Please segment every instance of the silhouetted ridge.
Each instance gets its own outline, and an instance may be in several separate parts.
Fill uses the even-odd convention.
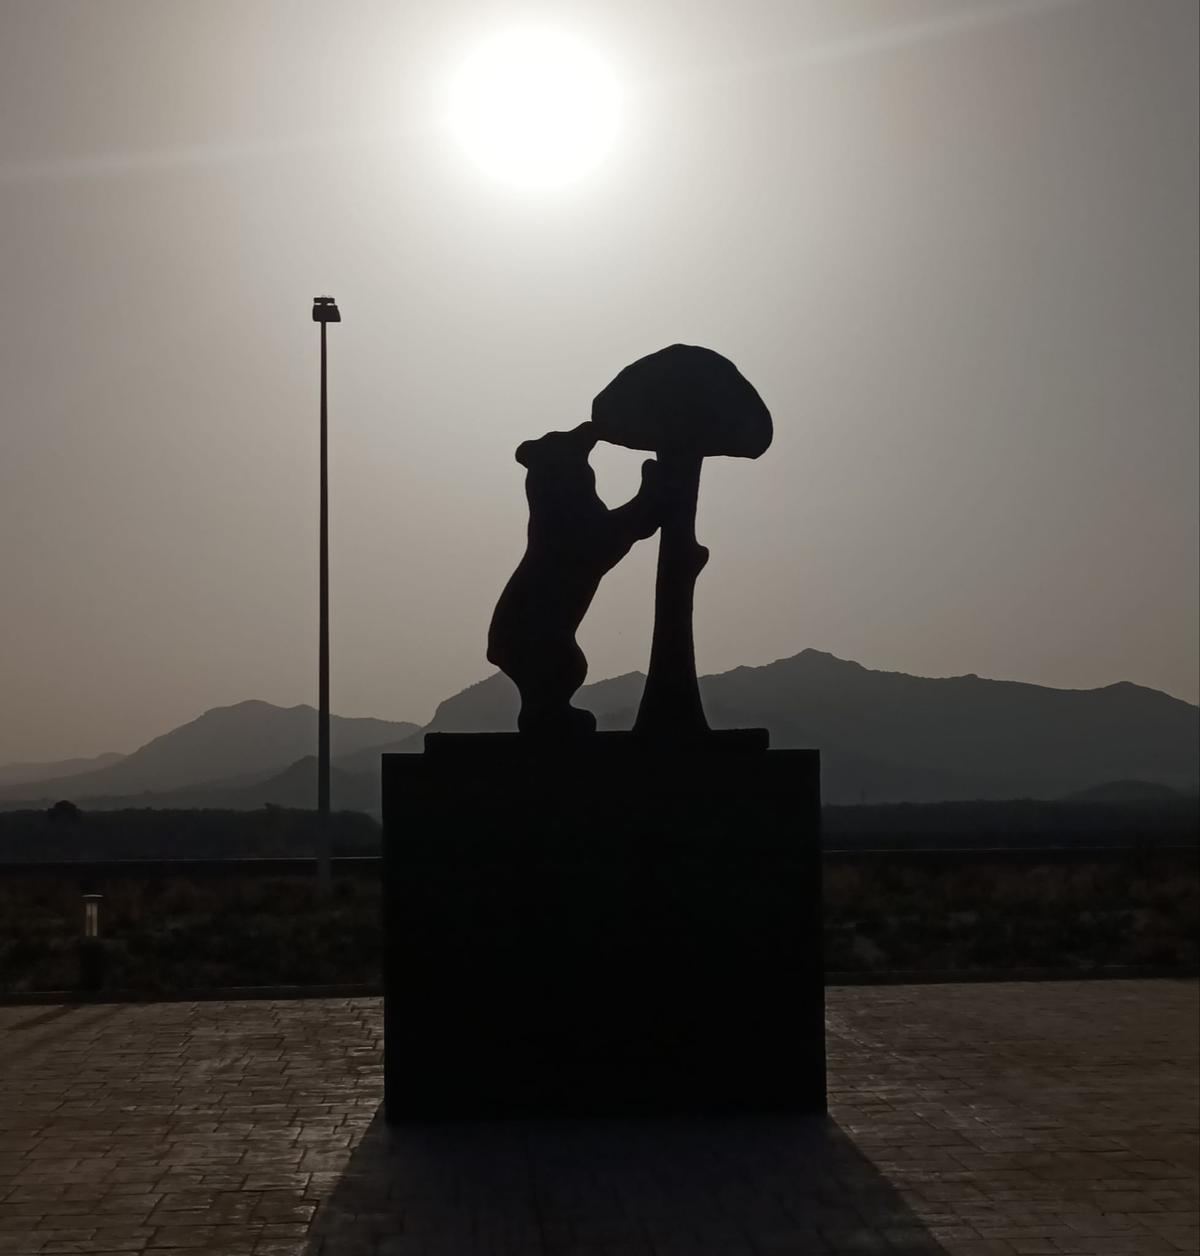
[[[440,703],[425,731],[454,732],[499,731],[515,730],[520,701],[516,686],[503,673],[497,672]]]
[[[766,665],[738,668],[699,679],[705,706],[713,728],[768,727],[774,747],[818,747],[822,752],[822,792],[826,803],[917,802],[1015,798],[1056,798],[1125,781],[1195,793],[1200,755],[1200,709],[1168,695],[1127,681],[1089,690],[1067,690],[969,675],[935,679],[872,669],[823,651],[808,649]],[[173,787],[172,805],[201,805],[206,796],[243,799],[206,805],[249,806],[295,797],[287,771],[315,748],[316,714],[311,707],[279,708],[253,701],[208,712],[100,773],[0,790],[0,798],[93,800],[135,796],[141,806],[155,805],[163,786],[142,783],[175,764],[197,774]],[[377,809],[380,754],[421,751],[424,731],[412,725],[334,717],[334,768],[344,775],[334,789],[335,804]],[[515,730],[519,695],[512,682],[498,672],[440,703],[428,731],[508,731]],[[631,728],[645,678],[634,672],[584,686],[577,700],[596,714],[600,729]],[[214,739],[223,755],[204,747]]]
[[[243,784],[280,772],[311,751],[316,743],[317,713],[311,706],[278,707],[253,698],[233,705],[211,708],[197,718],[155,738],[119,761],[98,770],[38,782],[35,789],[20,784],[0,789],[0,798],[15,798],[125,796],[183,789],[215,782]],[[334,754],[351,753],[373,745],[396,741],[418,730],[414,724],[366,718],[332,717],[331,738]]]
[[[56,761],[31,761],[14,762],[0,766],[0,787],[15,785],[30,785],[37,782],[78,775],[112,765],[126,757],[120,753],[110,752],[96,756],[75,758]]]
[[[1126,682],[1091,690],[1058,690],[1023,682],[988,679],[974,674],[933,678],[868,668],[825,651],[810,648],[763,666],[742,666],[700,679],[701,691],[713,727],[769,727],[775,746],[818,746],[823,752],[825,798],[830,802],[967,800],[976,798],[1055,797],[1108,780],[1138,777],[1185,789],[1196,777],[1198,709],[1167,695]],[[495,674],[443,703],[429,729],[439,731],[510,731],[516,727],[517,694],[504,677]],[[630,728],[645,678],[638,672],[584,686],[577,701],[596,713],[600,728]],[[420,750],[420,738],[411,738],[403,749]]]
[[[817,745],[822,751],[827,801],[932,801],[950,799],[1057,796],[1107,780],[1131,777],[1183,787],[1196,779],[1198,708],[1172,697],[1128,682],[1093,690],[1061,690],[1026,683],[969,676],[930,678],[874,670],[811,648],[763,667],[741,669],[701,679],[702,692],[714,726],[768,725],[775,746]]]

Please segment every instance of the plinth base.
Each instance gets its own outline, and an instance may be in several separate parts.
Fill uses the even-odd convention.
[[[385,1089],[387,1120],[722,1111],[825,1111],[824,1022],[820,927],[819,765],[816,751],[767,749],[763,730],[737,730],[692,743],[660,743],[629,733],[608,733],[546,745],[515,734],[427,735],[424,755],[383,755],[385,958]]]

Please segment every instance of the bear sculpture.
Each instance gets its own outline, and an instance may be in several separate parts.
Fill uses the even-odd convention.
[[[587,460],[598,439],[590,421],[568,431],[550,433],[519,445],[515,459],[527,469],[526,488],[529,510],[526,551],[499,598],[489,627],[487,657],[513,680],[522,696],[518,727],[522,733],[552,736],[586,734],[595,730],[595,715],[571,705],[571,699],[587,676],[587,661],[574,636],[605,574],[624,558],[636,541],[650,537],[659,526],[657,462],[645,461],[638,493],[624,505],[609,510],[596,491],[595,473]]]

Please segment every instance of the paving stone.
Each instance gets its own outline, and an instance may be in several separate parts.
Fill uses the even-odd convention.
[[[0,1256],[131,1252],[160,1256],[817,1256],[823,1252],[929,1256],[1176,1256],[1200,1251],[1197,1175],[1197,988],[1194,982],[1148,981],[849,988],[828,991],[830,1120],[767,1119],[470,1125],[388,1131],[381,1122],[381,1004],[369,999],[0,1009]]]

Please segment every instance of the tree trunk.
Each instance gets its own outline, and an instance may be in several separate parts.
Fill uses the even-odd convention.
[[[703,735],[709,730],[699,693],[695,661],[693,629],[694,592],[696,581],[708,558],[708,550],[695,541],[695,517],[702,460],[700,456],[663,454],[659,455],[662,516],[655,593],[655,616],[650,660],[645,688],[635,725],[635,732],[683,738]]]

